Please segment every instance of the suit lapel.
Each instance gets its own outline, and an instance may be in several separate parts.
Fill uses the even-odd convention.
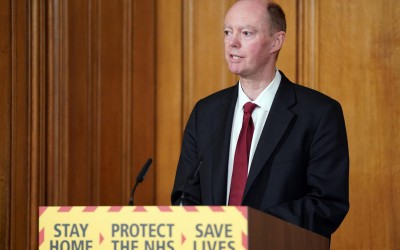
[[[266,163],[284,135],[289,125],[292,121],[295,115],[288,108],[295,103],[294,89],[288,79],[282,74],[282,79],[278,90],[275,97],[266,121],[259,141],[254,155],[249,174],[244,193],[244,197],[246,196],[251,186],[259,173]]]
[[[213,143],[212,156],[213,154],[212,170],[213,200],[213,204],[218,205],[226,205],[227,173],[229,154],[229,150],[233,118],[238,92],[238,85],[236,85],[222,98],[220,104],[213,112],[212,120],[213,136]]]

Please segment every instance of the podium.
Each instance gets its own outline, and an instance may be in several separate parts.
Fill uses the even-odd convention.
[[[329,249],[329,242],[327,238],[259,211],[246,207],[220,206],[187,206],[183,207],[173,206],[96,206],[86,207],[79,206],[75,207],[39,207],[39,249],[75,250],[100,249],[118,249],[129,250],[133,249],[148,250],[163,250],[184,249],[203,250],[236,249],[263,250],[268,249],[275,250],[324,250]]]
[[[249,249],[250,250],[272,249],[299,250],[329,250],[329,239],[325,237],[305,229],[264,213],[248,207]]]

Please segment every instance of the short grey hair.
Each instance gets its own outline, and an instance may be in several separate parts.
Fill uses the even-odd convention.
[[[275,32],[282,31],[286,32],[286,21],[285,14],[281,6],[276,3],[272,2],[271,2],[267,4],[267,12],[269,20],[270,26],[270,35],[273,35]]]

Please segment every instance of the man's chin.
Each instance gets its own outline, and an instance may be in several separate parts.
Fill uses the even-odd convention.
[[[242,72],[243,71],[239,68],[234,66],[230,66],[229,68],[230,72],[236,75],[240,76]]]

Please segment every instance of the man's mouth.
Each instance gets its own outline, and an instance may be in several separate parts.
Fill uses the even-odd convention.
[[[243,58],[243,57],[233,54],[231,54],[230,57],[235,60],[239,60],[239,59]]]

